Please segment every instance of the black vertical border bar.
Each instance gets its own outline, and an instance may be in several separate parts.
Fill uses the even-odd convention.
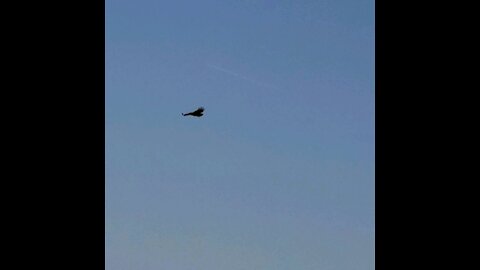
[[[5,159],[19,163],[18,167],[8,164],[3,168],[12,171],[16,175],[3,177],[3,182],[11,185],[2,187],[6,207],[12,215],[2,221],[10,227],[3,234],[14,239],[6,244],[7,250],[18,253],[18,258],[9,254],[3,256],[17,264],[33,264],[31,266],[13,268],[80,269],[105,269],[105,0],[69,1],[38,1],[30,3],[18,2],[16,7],[4,7],[5,27],[8,31],[3,43],[8,47],[4,52],[4,68],[19,74],[4,74],[3,79],[13,83],[7,87],[4,83],[4,92],[12,92],[12,97],[2,96],[3,105],[11,106],[5,115],[13,126],[3,126],[4,133],[12,138],[4,141],[4,145],[14,148],[12,152],[3,150]]]

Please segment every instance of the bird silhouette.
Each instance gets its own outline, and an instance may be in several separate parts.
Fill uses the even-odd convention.
[[[190,116],[188,115],[199,117],[203,116],[204,109],[203,107],[199,107],[198,109],[192,112],[186,113],[187,114],[182,113],[183,116]]]

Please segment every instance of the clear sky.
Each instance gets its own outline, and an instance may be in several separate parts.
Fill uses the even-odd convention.
[[[374,81],[374,0],[171,0],[106,0],[106,270],[189,270],[284,269],[359,270],[374,269],[375,214],[374,201],[375,162]],[[206,107],[204,118],[184,117],[180,113],[192,111],[200,106]]]

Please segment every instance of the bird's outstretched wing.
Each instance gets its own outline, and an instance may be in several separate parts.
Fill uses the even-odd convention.
[[[200,113],[204,112],[204,107],[200,107],[193,113]]]

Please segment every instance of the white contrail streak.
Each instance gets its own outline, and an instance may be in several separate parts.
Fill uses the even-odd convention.
[[[233,76],[250,82],[258,85],[265,86],[273,88],[278,88],[274,86],[266,83],[259,82],[240,74],[230,70],[214,65],[210,64],[207,65],[207,66],[214,69],[222,72]]]

